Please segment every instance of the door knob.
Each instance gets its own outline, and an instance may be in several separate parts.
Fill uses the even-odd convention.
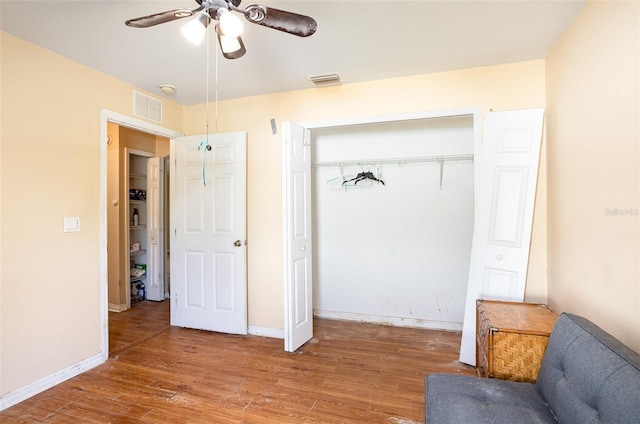
[[[233,243],[235,247],[240,247],[242,246],[242,242],[239,240],[235,240],[237,241],[233,241],[235,242]]]

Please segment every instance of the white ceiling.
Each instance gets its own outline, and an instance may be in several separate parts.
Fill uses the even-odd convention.
[[[215,36],[211,39],[209,61],[209,98],[222,100],[312,87],[308,76],[336,72],[341,74],[343,84],[394,77],[538,59],[542,59],[581,9],[586,0],[436,1],[372,0],[299,0],[295,1],[245,0],[240,6],[257,3],[314,17],[318,23],[318,31],[309,38],[302,38],[246,22],[242,38],[248,51],[245,56],[237,60],[215,59]],[[127,0],[21,1],[0,0],[0,26],[2,30],[92,68],[164,97],[157,86],[163,83],[176,85],[176,93],[167,97],[183,105],[204,103],[207,98],[207,64],[206,42],[198,47],[190,45],[181,35],[180,28],[189,18],[144,29],[130,28],[124,25],[125,20],[177,8],[196,8],[195,0]]]

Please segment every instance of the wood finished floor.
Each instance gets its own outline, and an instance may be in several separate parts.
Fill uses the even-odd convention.
[[[104,364],[33,397],[0,413],[2,424],[25,423],[151,423],[378,423],[411,424],[424,422],[424,379],[427,373],[446,372],[473,375],[474,369],[457,362],[460,333],[395,327],[319,319],[314,321],[314,338],[296,353],[284,353],[282,340],[253,336],[236,336],[170,327],[168,305],[167,301],[161,303],[143,302],[128,311],[110,315],[110,359]]]

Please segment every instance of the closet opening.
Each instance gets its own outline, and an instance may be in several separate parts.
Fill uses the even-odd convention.
[[[474,113],[311,128],[311,191],[313,247],[313,313],[316,317],[435,329],[462,330],[474,221],[474,148],[476,141]]]

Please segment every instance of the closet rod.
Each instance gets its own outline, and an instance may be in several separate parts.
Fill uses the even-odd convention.
[[[312,165],[316,167],[355,166],[389,164],[405,165],[411,163],[436,162],[473,160],[475,156],[472,154],[459,154],[455,155],[442,155],[428,156],[406,157],[379,159],[351,160],[343,161],[319,162]]]

